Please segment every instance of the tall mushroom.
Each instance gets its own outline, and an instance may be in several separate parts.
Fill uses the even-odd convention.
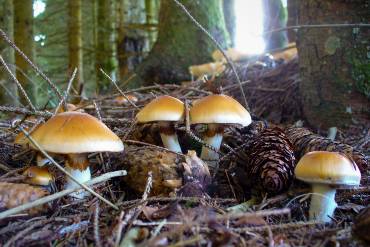
[[[160,131],[160,135],[164,146],[170,150],[181,153],[182,152],[174,126],[174,123],[178,121],[182,121],[184,116],[184,106],[183,102],[171,96],[165,95],[156,98],[146,105],[136,116],[138,123],[158,122],[159,127]]]
[[[337,152],[319,151],[315,151],[305,154],[299,161],[295,169],[295,175],[298,179],[311,184],[312,190],[311,203],[309,213],[310,220],[317,220],[326,222],[330,222],[337,204],[335,201],[336,188],[341,187],[346,187],[357,186],[360,184],[361,174],[357,165],[346,157]]]
[[[212,146],[217,150],[219,150],[222,142],[224,127],[229,124],[238,124],[244,127],[249,125],[252,121],[249,112],[236,100],[226,95],[218,94],[210,95],[194,102],[192,107],[190,110],[190,118],[191,124],[207,124],[207,130],[204,135],[203,141]],[[218,153],[204,146],[202,147],[201,159],[214,161],[219,159]]]
[[[40,146],[44,151],[65,155],[66,159],[65,167],[77,181],[83,183],[91,179],[91,174],[87,157],[87,153],[92,152],[119,152],[124,150],[123,144],[119,137],[112,132],[106,125],[94,117],[86,113],[76,112],[64,112],[56,115],[51,118],[41,126],[36,129],[31,135],[32,137]],[[73,180],[67,177],[66,189],[79,187]],[[74,197],[80,198],[84,198],[84,192],[80,194],[73,194]]]

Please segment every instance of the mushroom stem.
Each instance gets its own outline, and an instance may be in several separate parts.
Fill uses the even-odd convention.
[[[336,189],[326,184],[313,184],[312,186],[313,194],[311,197],[311,203],[309,213],[310,220],[317,220],[325,222],[331,222],[334,211],[337,206],[337,204],[335,201],[335,197]]]
[[[90,180],[91,180],[91,174],[88,161],[87,156],[86,154],[68,154],[67,156],[67,160],[65,166],[66,166],[66,170],[77,180],[82,183],[86,182]],[[67,182],[65,186],[65,189],[70,189],[79,187],[79,185],[73,181],[73,180],[68,177],[67,178]],[[88,196],[88,192],[84,191],[80,192],[76,192],[69,195],[71,196],[79,199],[83,199],[87,194]]]
[[[181,147],[179,143],[177,135],[174,128],[173,123],[169,122],[160,122],[159,125],[160,130],[160,134],[162,141],[163,145],[170,150],[175,152],[182,153]]]
[[[222,142],[223,136],[223,129],[221,125],[217,124],[208,124],[208,128],[206,133],[204,137],[203,136],[203,141],[213,147],[218,151],[220,148]],[[201,155],[201,159],[209,161],[217,161],[219,158],[219,154],[216,152],[212,150],[207,147],[203,146],[202,149]]]
[[[37,159],[37,166],[42,167],[45,165],[49,164],[50,162],[50,160],[46,158],[39,152],[37,152],[36,161]]]

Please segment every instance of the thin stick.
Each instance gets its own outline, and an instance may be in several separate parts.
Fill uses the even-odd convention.
[[[15,44],[15,43],[11,41],[5,32],[0,28],[0,34],[4,40],[24,58],[30,65],[43,79],[47,81],[47,82],[51,87],[54,91],[59,99],[60,100],[62,100],[62,96],[58,89],[44,73],[27,57]]]
[[[53,194],[48,196],[46,196],[36,200],[5,211],[0,213],[0,220],[28,209],[44,204],[57,199],[63,197],[76,191],[80,190],[80,188],[75,188],[71,189],[67,189]],[[98,177],[92,179],[83,184],[85,185],[83,186],[91,186],[95,184],[103,182],[115,177],[118,177],[127,175],[127,172],[124,170],[120,170],[118,171],[117,171],[106,173]]]
[[[31,101],[26,92],[19,81],[17,79],[13,74],[9,68],[1,55],[0,56],[0,61],[12,79],[16,84],[20,90],[22,94],[25,98],[28,104],[31,108],[33,111],[37,111],[37,110]]]
[[[65,174],[73,181],[86,190],[113,208],[117,210],[118,210],[118,207],[116,206],[108,200],[103,197],[84,184],[83,184],[77,180],[68,172],[53,159],[48,153],[44,151],[40,145],[30,136],[28,132],[24,130],[20,125],[19,128],[25,135],[34,146],[52,163],[60,170]]]
[[[272,30],[264,32],[259,36],[262,36],[271,33],[285,31],[293,29],[320,28],[355,28],[353,27],[362,28],[362,27],[369,28],[370,26],[370,24],[360,23],[356,23],[350,24],[344,23],[342,24],[323,24],[303,25],[298,25],[285,27]]]
[[[247,110],[250,112],[250,109],[247,102],[245,93],[243,88],[241,82],[240,78],[235,68],[234,64],[231,60],[226,54],[221,46],[207,30],[192,16],[183,4],[182,4],[177,0],[173,0],[186,14],[196,26],[200,29],[207,35],[220,51],[223,55],[230,66],[235,76],[238,83],[244,100],[244,104]]]
[[[63,106],[64,110],[67,111],[67,99],[73,82],[77,73],[77,68],[75,68],[69,81],[66,89],[63,96],[55,110],[54,115],[58,112],[61,106]]]
[[[119,87],[115,81],[102,69],[100,67],[100,70],[104,76],[106,76],[112,83],[123,97],[133,106],[137,109],[140,109],[136,104],[129,99],[126,95]]]
[[[102,247],[102,245],[99,230],[99,213],[100,209],[99,205],[99,201],[97,201],[95,206],[94,215],[94,235],[95,245],[98,247]]]

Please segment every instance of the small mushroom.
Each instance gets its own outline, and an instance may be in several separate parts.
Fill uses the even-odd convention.
[[[336,188],[341,187],[351,187],[360,185],[361,174],[357,165],[346,157],[337,152],[319,151],[314,151],[304,155],[298,163],[295,169],[295,174],[296,178],[312,185],[311,206],[310,204],[309,216],[310,220],[317,220],[326,222],[330,222],[337,204],[335,201]]]
[[[172,151],[181,153],[182,152],[174,126],[174,122],[182,121],[184,116],[184,106],[183,102],[171,96],[166,95],[156,98],[146,105],[136,116],[138,123],[158,122],[159,127],[160,131],[160,135],[164,146]]]
[[[66,112],[55,115],[51,118],[31,134],[32,138],[39,144],[41,148],[48,152],[65,155],[66,159],[66,168],[77,181],[83,183],[91,179],[89,164],[87,157],[87,153],[92,152],[120,152],[124,150],[123,144],[119,137],[112,132],[107,126],[94,117],[86,113],[74,112]],[[66,187],[67,189],[79,187],[76,183],[68,177]],[[83,198],[85,193],[75,194],[71,195],[78,198]]]
[[[238,124],[244,127],[249,125],[252,121],[249,112],[236,100],[226,95],[218,94],[210,95],[194,102],[192,107],[190,110],[190,120],[191,124],[207,124],[207,130],[203,138],[204,142],[214,147],[218,151],[222,143],[224,127],[230,124]],[[218,153],[204,146],[202,147],[201,158],[205,160],[210,160],[211,162],[219,159]]]
[[[24,181],[25,183],[33,185],[48,186],[54,181],[54,179],[52,175],[49,171],[47,167],[32,166],[23,171],[23,175],[26,177]]]
[[[126,99],[128,99],[133,103],[137,103],[138,99],[135,95],[130,94],[126,95],[126,97],[122,96],[124,95],[120,95],[114,98],[114,103],[118,105],[122,105],[126,106],[130,105],[130,102]]]

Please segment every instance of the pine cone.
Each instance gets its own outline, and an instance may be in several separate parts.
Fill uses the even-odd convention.
[[[286,129],[285,133],[292,144],[297,158],[301,158],[305,154],[312,151],[332,151],[339,152],[345,155],[356,163],[362,173],[364,173],[368,168],[368,163],[365,155],[351,146],[337,141],[332,141],[332,140],[313,133],[305,128],[297,127],[292,126]]]
[[[149,123],[147,124],[141,124],[137,125],[131,134],[131,139],[159,146],[163,146],[159,132],[159,128],[157,124],[153,123]]]
[[[128,170],[128,175],[124,177],[124,179],[127,185],[134,190],[140,193],[144,192],[147,182],[148,172],[152,171],[153,184],[152,184],[151,195],[169,194],[171,192],[182,185],[182,178],[179,171],[181,168],[182,157],[174,153],[154,148],[129,146],[125,151],[124,168]]]
[[[244,169],[248,175],[247,179],[248,181],[249,187],[267,192],[270,194],[278,194],[289,188],[290,185],[293,179],[295,164],[295,159],[293,150],[289,141],[283,132],[278,128],[267,128],[253,138],[249,145],[244,148],[241,153],[239,153],[238,165]]]
[[[13,208],[32,201],[36,200],[49,194],[48,191],[40,187],[33,186],[26,184],[16,184],[12,183],[0,182],[0,209],[3,208],[8,209]],[[47,204],[44,204],[39,206],[31,208],[26,211],[29,215],[36,215],[42,212],[47,211],[49,207]]]

